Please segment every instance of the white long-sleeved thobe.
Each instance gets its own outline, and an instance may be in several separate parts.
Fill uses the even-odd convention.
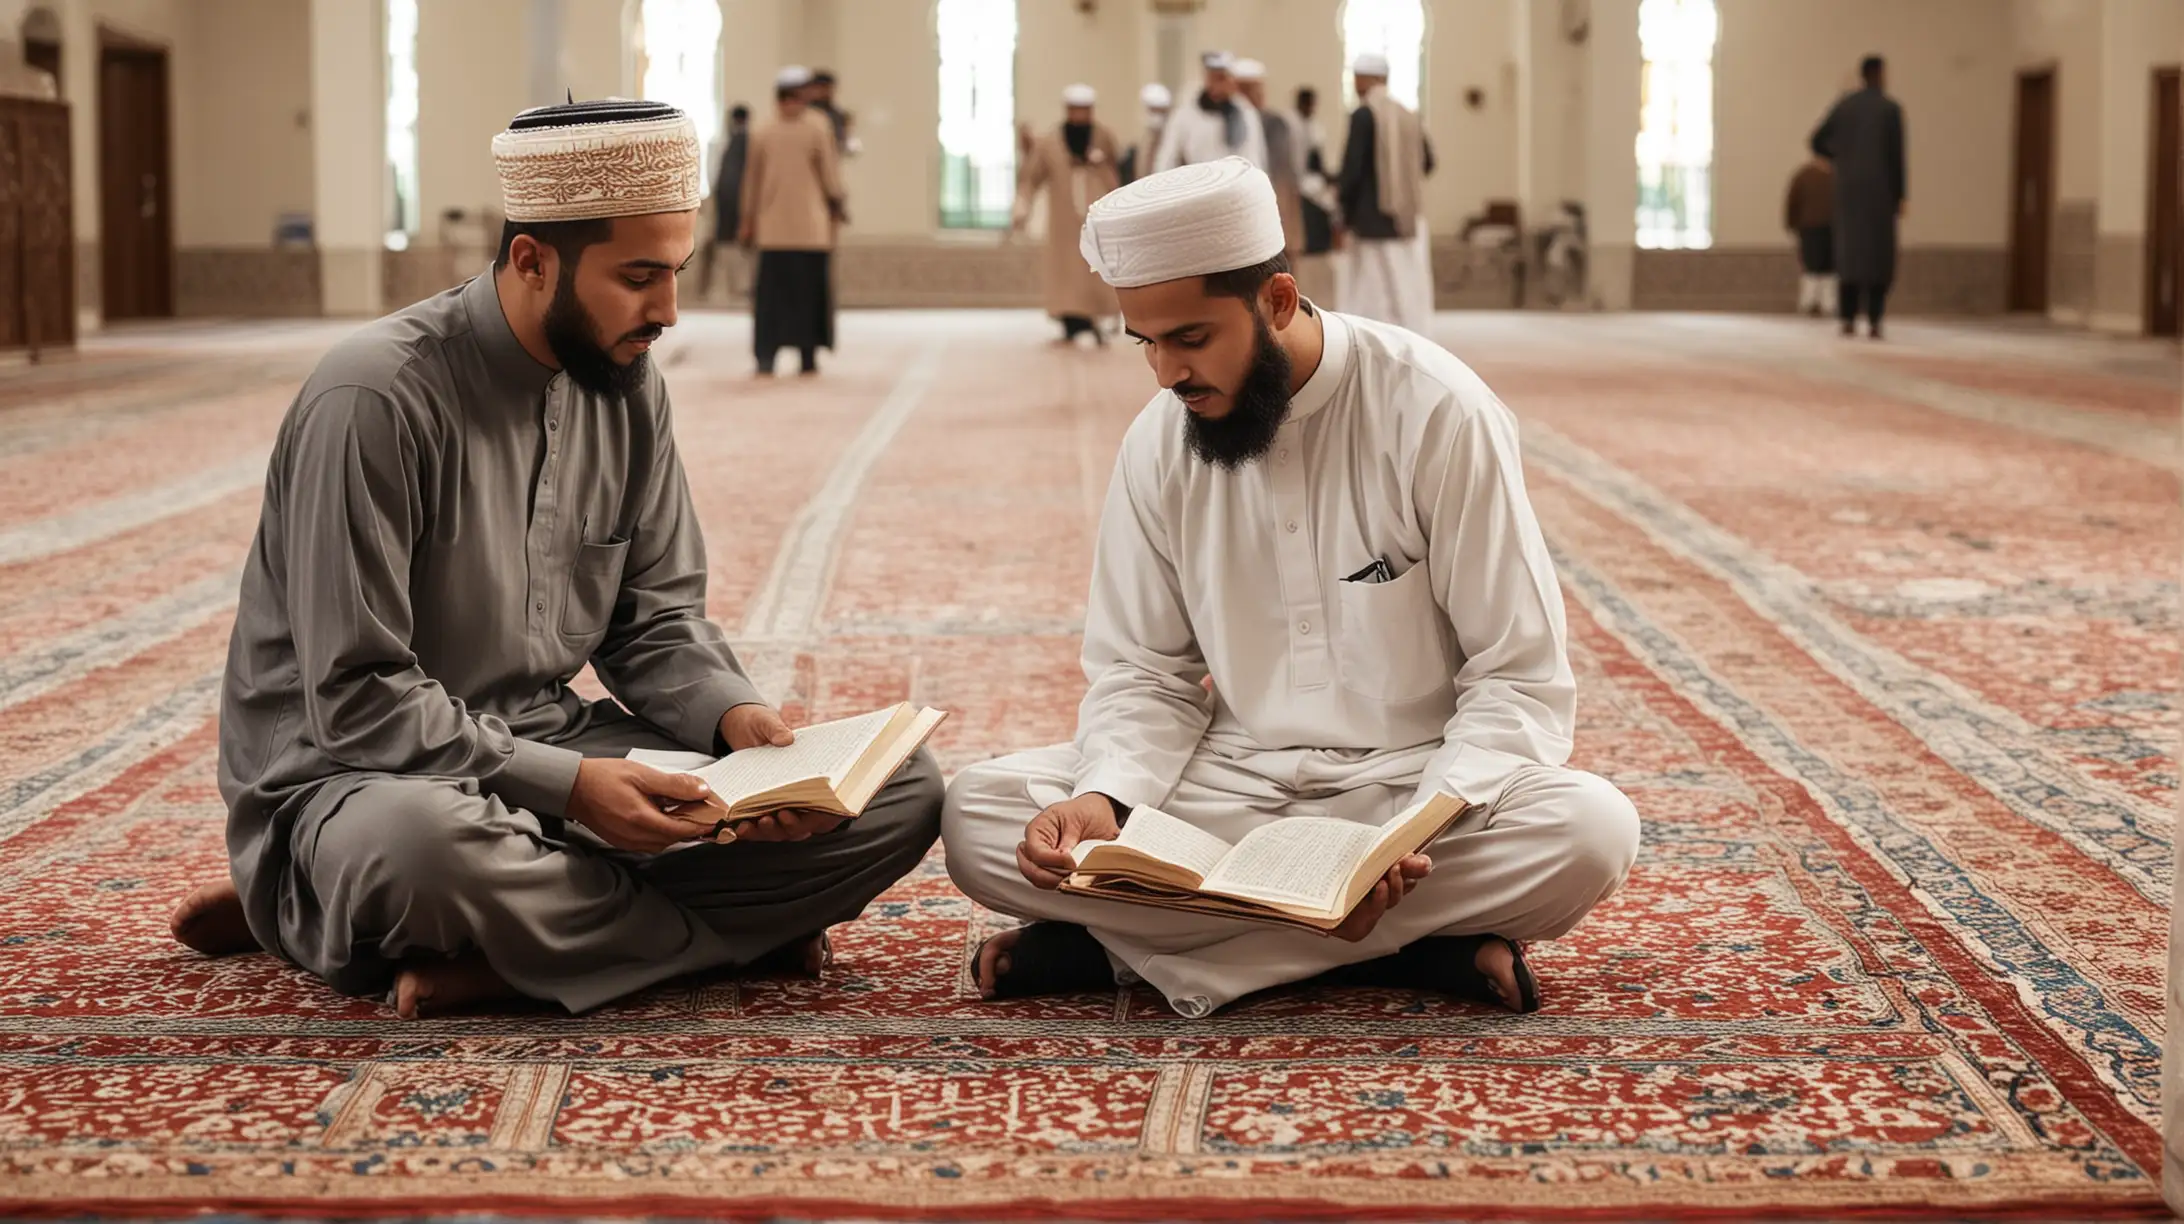
[[[1126,434],[1102,515],[1082,654],[1088,682],[1075,742],[972,767],[954,785],[943,823],[951,872],[972,897],[1007,913],[1085,923],[1125,967],[1159,987],[1185,1014],[1201,1014],[1244,993],[1387,952],[1425,934],[1491,932],[1518,939],[1558,936],[1619,885],[1636,852],[1637,821],[1628,801],[1602,780],[1566,769],[1575,706],[1563,607],[1550,557],[1525,493],[1514,417],[1471,370],[1443,349],[1401,329],[1323,311],[1324,351],[1265,457],[1228,471],[1190,453],[1182,402],[1163,390]],[[1012,861],[1024,821],[1065,796],[1100,792],[1126,805],[1156,805],[1232,841],[1262,822],[1292,815],[1332,815],[1378,823],[1438,789],[1463,798],[1470,810],[1433,848],[1436,870],[1364,943],[1035,890]],[[1345,580],[1384,559],[1393,581]]]
[[[1153,172],[1164,171],[1181,165],[1211,162],[1230,156],[1241,156],[1263,170],[1267,168],[1268,158],[1261,116],[1248,100],[1237,94],[1232,100],[1240,115],[1241,140],[1232,146],[1228,141],[1226,117],[1220,112],[1202,109],[1194,99],[1182,101],[1171,110],[1154,158]]]

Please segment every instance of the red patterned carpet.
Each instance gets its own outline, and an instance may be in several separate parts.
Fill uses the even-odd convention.
[[[1525,421],[1532,490],[1562,565],[1583,691],[1579,762],[1626,787],[1648,822],[1631,887],[1563,942],[1538,950],[1547,1006],[1526,1019],[1396,993],[1284,991],[1191,1023],[1142,992],[987,1006],[965,989],[964,955],[990,920],[953,891],[935,860],[836,936],[838,963],[824,982],[729,981],[658,991],[580,1019],[539,1014],[405,1024],[259,956],[207,962],[168,943],[164,915],[191,883],[223,871],[211,704],[266,444],[325,327],[198,329],[106,338],[82,361],[0,373],[0,1206],[54,1210],[498,1211],[1193,1218],[1366,1214],[1570,1218],[2050,1209],[2069,1216],[2152,1213],[2179,653],[2177,367],[2171,350],[2033,333],[1903,324],[1885,350],[1784,320],[1443,316],[1441,338],[1483,371]],[[844,353],[822,380],[752,384],[738,320],[693,317],[663,350],[713,561],[712,612],[736,633],[757,676],[800,717],[830,717],[905,698],[953,710],[937,746],[949,767],[1068,735],[1081,682],[1073,657],[1095,513],[1114,446],[1149,385],[1132,352],[1058,352],[1025,314],[848,316]]]

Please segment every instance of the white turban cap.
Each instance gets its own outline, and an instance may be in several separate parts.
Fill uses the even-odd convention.
[[[682,111],[662,103],[608,99],[527,109],[519,114],[490,144],[500,180],[505,219],[520,222],[565,221],[695,210],[700,202],[700,153],[695,125]]]
[[[1203,52],[1201,59],[1203,69],[1210,71],[1232,71],[1235,61],[1231,53],[1223,50]]]
[[[1169,109],[1172,103],[1171,93],[1165,85],[1156,82],[1149,83],[1142,87],[1139,97],[1142,106],[1152,109],[1165,110]]]
[[[1089,107],[1095,105],[1096,91],[1088,84],[1077,83],[1066,86],[1062,92],[1062,100],[1065,106],[1074,107]]]
[[[1260,60],[1246,58],[1236,61],[1232,72],[1239,81],[1253,81],[1264,80],[1266,73],[1265,66]]]
[[[791,64],[780,68],[776,73],[775,84],[776,90],[800,88],[810,83],[814,77],[811,70],[804,66]]]
[[[1353,62],[1353,72],[1358,75],[1385,78],[1389,75],[1389,61],[1384,54],[1376,52],[1365,52],[1358,55]]]
[[[1239,269],[1261,263],[1284,251],[1286,238],[1269,176],[1241,157],[1231,156],[1212,162],[1193,164],[1146,176],[1099,198],[1089,208],[1080,234],[1080,253],[1110,287],[1129,288]]]

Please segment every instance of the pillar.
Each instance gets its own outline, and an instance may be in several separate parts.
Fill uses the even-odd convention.
[[[1634,147],[1639,125],[1642,56],[1638,32],[1638,0],[1592,0],[1590,31],[1587,46],[1589,85],[1587,95],[1585,203],[1588,235],[1590,295],[1598,309],[1625,310],[1631,306],[1635,243],[1636,168]]]
[[[315,238],[319,259],[321,309],[326,315],[377,316],[383,309],[382,260],[387,226],[384,131],[385,97],[384,15],[380,0],[311,0],[312,135],[315,200]]]

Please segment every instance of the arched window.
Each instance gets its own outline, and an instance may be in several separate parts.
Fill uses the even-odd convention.
[[[387,201],[385,246],[389,249],[406,250],[421,223],[418,193],[418,150],[419,82],[416,57],[419,22],[417,0],[386,0],[384,9],[387,65],[384,133]]]
[[[1425,32],[1425,15],[1422,0],[1347,0],[1342,9],[1341,26],[1344,45],[1344,96],[1349,106],[1356,106],[1354,81],[1348,70],[1358,55],[1375,51],[1386,56],[1390,67],[1387,89],[1392,98],[1415,110],[1419,107]]]
[[[939,73],[939,136],[942,152],[939,210],[941,226],[948,228],[1007,228],[1015,190],[1016,152],[1013,90],[1017,33],[1016,0],[938,0],[936,15]]]
[[[723,120],[718,73],[721,11],[717,0],[643,0],[638,25],[643,67],[640,96],[648,100],[666,103],[684,111],[696,125],[699,146],[710,167]],[[711,193],[711,171],[699,175],[701,195]]]
[[[1711,246],[1711,159],[1713,148],[1713,54],[1719,26],[1715,0],[1640,0],[1639,19],[1642,59],[1640,127],[1635,146],[1638,178],[1635,243],[1641,248],[1705,248]]]

